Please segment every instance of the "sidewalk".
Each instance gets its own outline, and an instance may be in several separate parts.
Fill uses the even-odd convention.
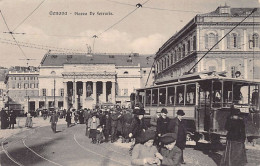
[[[41,117],[32,118],[33,124],[33,128],[29,128],[25,127],[26,117],[18,117],[16,120],[15,128],[13,129],[0,129],[0,140],[1,142],[5,139],[11,136],[12,135],[28,130],[30,130],[34,128],[46,126],[50,125],[50,118],[48,118],[45,120]],[[66,124],[65,119],[59,119],[58,121],[58,125],[61,124]]]

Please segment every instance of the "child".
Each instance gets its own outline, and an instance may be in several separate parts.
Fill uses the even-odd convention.
[[[96,138],[97,144],[100,144],[102,141],[104,136],[103,131],[103,129],[101,125],[100,124],[97,128],[96,134]]]
[[[182,153],[181,149],[179,149],[176,145],[175,147],[176,142],[176,138],[177,138],[176,134],[172,133],[168,133],[161,136],[160,141],[164,147],[161,148],[160,153],[159,155],[157,152],[156,157],[159,158],[161,161],[161,165],[164,166],[180,166],[181,164],[181,159]]]

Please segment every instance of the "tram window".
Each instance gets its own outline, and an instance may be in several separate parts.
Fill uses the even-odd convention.
[[[146,105],[150,105],[151,103],[151,90],[146,90]]]
[[[218,103],[221,102],[221,98],[222,92],[221,91],[222,87],[221,86],[221,82],[213,82],[213,101],[214,103]]]
[[[152,105],[157,105],[158,103],[158,89],[153,89],[152,92]]]
[[[168,93],[168,97],[167,104],[170,105],[174,105],[174,100],[175,92],[175,88],[173,87],[167,87]]]
[[[253,86],[252,84],[250,87],[250,104],[255,105],[253,106],[257,106],[258,105],[259,95],[259,90],[257,85]]]
[[[183,105],[184,103],[184,86],[177,86],[176,93],[177,97],[176,95],[176,105]]]
[[[225,83],[224,81],[223,90],[223,106],[226,107],[230,107],[232,102],[232,82],[230,81],[226,81]]]
[[[195,95],[196,89],[196,85],[194,84],[190,84],[192,85],[187,85],[186,89],[187,87],[186,94],[186,104],[190,104],[191,105],[195,104],[195,100],[196,96]]]
[[[159,91],[159,100],[160,104],[159,102],[160,105],[165,105],[166,99],[166,88],[160,88]]]
[[[236,104],[248,104],[249,98],[248,100],[249,89],[249,85],[247,84],[243,84],[238,82],[234,82],[233,87],[233,102]]]

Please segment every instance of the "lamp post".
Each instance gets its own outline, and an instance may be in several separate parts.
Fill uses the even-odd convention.
[[[55,90],[56,86],[56,79],[55,81],[56,72],[54,71],[52,71],[51,74],[53,76],[54,80],[54,93],[53,91],[54,95],[53,93],[54,97],[54,99],[53,106],[55,110],[55,92],[56,88]]]

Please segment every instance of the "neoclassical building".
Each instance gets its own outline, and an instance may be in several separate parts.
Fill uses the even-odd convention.
[[[169,81],[174,77],[177,77],[189,71],[193,65],[199,61],[205,54],[212,47],[234,27],[253,11],[253,8],[232,8],[226,5],[218,7],[215,11],[204,14],[198,14],[179,31],[163,44],[156,54],[155,61],[155,83],[158,84]],[[195,67],[191,72],[215,71],[219,72],[222,71],[226,71],[228,77],[235,77],[235,72],[240,72],[243,79],[260,79],[260,43],[259,39],[260,31],[260,7],[255,12],[230,33],[207,54]]]
[[[127,107],[130,103],[130,95],[134,90],[145,86],[149,73],[151,67],[154,59],[154,55],[140,55],[136,53],[128,54],[65,54],[47,53],[43,58],[40,65],[39,82],[39,96],[36,102],[45,104],[39,104],[40,109],[43,107],[48,108],[53,106],[66,109],[71,106],[77,109],[80,108],[92,108],[96,105],[108,103],[123,105]],[[153,82],[153,71],[148,81],[147,86],[151,85]]]

